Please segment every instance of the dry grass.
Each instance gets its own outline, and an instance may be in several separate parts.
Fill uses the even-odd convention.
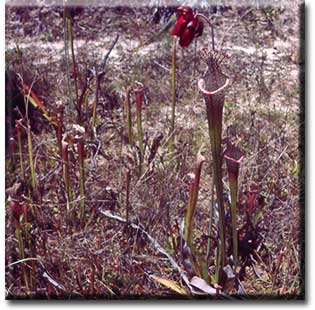
[[[87,136],[85,161],[86,177],[85,188],[86,221],[94,214],[88,226],[81,230],[74,220],[70,225],[66,220],[66,204],[62,179],[62,166],[54,129],[40,117],[32,120],[41,130],[32,136],[35,167],[40,189],[33,203],[34,213],[27,219],[30,225],[25,228],[29,233],[30,246],[26,246],[26,256],[37,260],[14,264],[19,258],[10,201],[6,205],[6,284],[7,298],[27,298],[31,297],[54,298],[179,298],[170,291],[152,280],[150,274],[171,279],[184,286],[179,276],[166,259],[154,251],[144,236],[102,216],[100,210],[108,210],[125,218],[125,168],[131,169],[130,220],[137,222],[180,262],[180,257],[174,242],[179,235],[178,228],[186,211],[188,195],[188,173],[192,172],[196,153],[203,143],[205,150],[210,150],[204,101],[198,91],[196,82],[203,72],[203,65],[192,45],[188,50],[178,50],[178,72],[175,152],[171,157],[167,152],[167,138],[170,122],[170,99],[171,37],[168,31],[158,40],[136,52],[129,51],[130,47],[146,41],[162,25],[150,23],[151,10],[121,9],[101,9],[96,10],[84,9],[74,19],[75,42],[80,90],[87,71],[100,64],[116,33],[120,32],[120,38],[110,57],[101,87],[97,117],[97,139]],[[246,11],[229,10],[213,17],[217,38],[226,33],[224,48],[230,57],[226,62],[226,70],[233,82],[228,92],[225,105],[223,137],[228,137],[239,144],[246,155],[241,167],[239,204],[240,224],[244,223],[250,185],[258,185],[260,198],[257,202],[258,226],[265,247],[254,260],[254,267],[247,267],[243,285],[252,298],[300,298],[303,294],[303,258],[301,211],[304,203],[300,201],[301,185],[301,167],[299,143],[300,110],[299,59],[299,18],[297,6],[281,11],[275,8],[263,10],[252,9],[241,20],[240,16]],[[62,10],[42,8],[6,8],[6,65],[13,72],[20,73],[30,84],[36,75],[34,88],[53,114],[57,100],[65,104],[65,131],[70,132],[76,116],[73,107],[68,105],[63,54],[62,29]],[[154,169],[138,179],[138,153],[127,147],[123,105],[126,87],[136,81],[142,82],[145,87],[145,106],[143,110],[144,139],[150,146],[157,134],[164,134],[154,162]],[[207,159],[201,177],[196,223],[196,243],[202,252],[206,250],[211,183],[209,171],[211,167],[210,152],[204,154]],[[18,166],[13,167],[7,147],[6,172],[7,197],[29,205],[28,182],[22,182]],[[72,212],[75,216],[79,211],[79,174],[75,150],[73,150],[70,171],[75,199]],[[86,127],[93,99],[93,83],[88,103],[84,108]],[[30,291],[27,292],[21,270],[24,265],[30,278]],[[27,145],[25,139],[23,147],[26,173],[30,174],[27,156]],[[228,179],[224,177],[225,192],[228,193]],[[135,108],[133,104],[134,130],[136,135]],[[276,266],[282,250],[284,259]],[[55,17],[52,22],[47,19],[51,13]],[[205,43],[198,40],[197,50]]]

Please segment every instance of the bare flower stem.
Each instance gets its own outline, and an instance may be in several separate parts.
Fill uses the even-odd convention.
[[[20,121],[16,121],[16,128],[18,144],[19,157],[20,165],[20,170],[21,176],[24,180],[25,177],[24,170],[23,158],[22,145],[21,125],[20,123],[21,119]]]
[[[129,210],[130,206],[129,204],[130,202],[129,198],[130,194],[130,182],[131,178],[130,171],[128,168],[126,171],[126,180],[125,178],[126,184],[126,220],[127,226],[129,223]]]
[[[168,146],[168,150],[170,154],[171,152],[172,154],[175,137],[174,139],[175,121],[175,117],[176,97],[176,45],[177,41],[176,38],[173,38],[172,51],[172,65],[171,86],[171,123],[170,132],[169,137],[170,135]]]
[[[70,179],[69,168],[68,147],[68,143],[66,141],[62,141],[62,154],[63,172],[63,176],[65,188],[66,197],[67,201],[67,216],[71,215],[70,214],[71,198],[71,196]]]
[[[32,141],[31,136],[31,129],[30,125],[28,125],[27,130],[27,134],[28,148],[29,158],[31,174],[31,185],[34,192],[36,189],[36,176],[33,159]]]
[[[20,223],[18,223],[16,228],[15,230],[15,234],[18,242],[18,246],[19,252],[20,260],[24,260],[25,258],[24,244],[22,234]],[[29,293],[29,280],[25,267],[24,262],[21,266],[21,268],[27,293],[28,295]]]
[[[142,120],[142,114],[143,94],[143,85],[140,85],[139,87],[135,89],[136,99],[136,119],[137,123],[138,141],[140,153],[140,177],[142,176],[144,169],[143,160],[144,162],[144,150],[143,139]]]
[[[80,173],[80,210],[79,217],[81,228],[83,224],[84,215],[85,211],[85,181],[84,162],[84,144],[83,137],[80,137],[77,144],[78,150],[79,169]]]
[[[75,57],[74,48],[73,29],[73,21],[71,15],[67,16],[67,24],[68,36],[70,44],[71,54],[72,59],[73,75],[75,89],[76,103],[77,110],[78,116],[78,123],[82,122],[81,121],[81,104],[79,100],[78,89],[77,73],[77,69]]]
[[[129,86],[126,91],[126,96],[124,104],[126,120],[126,124],[128,135],[128,141],[129,145],[133,145],[133,140],[132,123],[131,112],[130,95],[131,89]]]
[[[57,145],[58,143],[59,153],[61,157],[62,151],[62,142],[63,124],[63,118],[64,106],[59,106],[57,112],[57,118],[56,123],[57,121],[56,131]]]
[[[200,13],[197,13],[196,16],[197,18],[198,16],[203,18],[207,23],[209,26],[211,30],[212,48],[212,50],[215,50],[214,32],[214,28],[208,17],[207,17],[204,15]]]
[[[15,152],[16,154],[15,145],[15,141],[13,137],[11,136],[9,140],[10,154],[10,162],[12,171],[15,170],[16,162],[15,155],[16,157]]]
[[[67,82],[68,94],[69,102],[76,108],[75,104],[74,104],[71,86],[71,75],[70,68],[69,49],[69,37],[68,26],[70,15],[69,8],[65,7],[64,10],[64,46],[65,52],[66,72]]]

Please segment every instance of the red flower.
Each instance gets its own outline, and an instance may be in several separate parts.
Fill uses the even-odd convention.
[[[203,22],[199,20],[190,7],[186,6],[181,6],[177,8],[178,14],[177,22],[171,34],[179,37],[180,39],[179,43],[182,48],[187,48],[195,37],[201,36],[203,31]]]

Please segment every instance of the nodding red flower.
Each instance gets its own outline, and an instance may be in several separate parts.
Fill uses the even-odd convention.
[[[201,36],[203,32],[203,23],[197,16],[189,6],[181,6],[177,8],[178,13],[177,22],[173,29],[171,34],[180,38],[179,43],[181,47],[186,48],[188,47],[195,37]]]

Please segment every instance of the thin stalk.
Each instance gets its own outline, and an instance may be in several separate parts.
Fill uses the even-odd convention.
[[[15,141],[13,137],[10,137],[9,141],[10,145],[9,143],[10,149],[10,162],[12,171],[15,170],[16,162],[15,155],[16,157],[15,152],[16,154],[15,145]]]
[[[19,158],[20,164],[20,168],[21,176],[24,180],[25,177],[24,170],[23,158],[22,145],[21,125],[21,120],[17,121],[16,122],[16,128],[18,144]]]
[[[66,141],[62,141],[62,155],[63,173],[63,177],[65,189],[66,197],[67,203],[66,201],[67,211],[67,215],[68,217],[70,213],[71,199],[71,195],[70,180],[69,167],[68,148],[68,144]]]
[[[77,73],[77,68],[75,58],[74,48],[73,29],[73,20],[71,16],[71,14],[67,14],[66,18],[67,20],[67,26],[68,38],[70,43],[70,47],[72,60],[73,74],[75,90],[76,102],[77,111],[78,115],[78,123],[82,122],[81,121],[81,104],[79,100],[78,90]]]
[[[21,228],[20,224],[17,224],[17,226],[15,230],[15,234],[18,242],[18,246],[19,250],[20,260],[24,260],[25,258],[24,244],[22,234]],[[22,271],[27,294],[29,294],[29,281],[25,266],[23,262],[21,266]]]
[[[58,108],[57,113],[57,120],[56,135],[59,152],[59,153],[61,157],[62,151],[62,143],[63,125],[63,116],[64,108],[61,104]]]
[[[100,71],[96,70],[95,74],[96,80],[95,99],[92,109],[92,121],[91,125],[92,127],[92,131],[93,133],[95,129],[96,119],[97,106],[98,106],[99,93],[101,82],[102,79],[105,74],[105,69],[106,63],[108,59],[110,54],[118,40],[119,36],[118,34],[117,34],[111,46],[106,54],[102,63],[100,67]]]
[[[204,15],[200,13],[197,13],[196,16],[197,18],[198,16],[203,18],[208,24],[211,30],[211,34],[212,46],[212,50],[215,50],[214,32],[214,28],[208,17],[207,17]]]
[[[129,145],[133,145],[133,140],[132,123],[131,112],[130,95],[131,89],[129,86],[126,91],[126,96],[124,104],[126,119],[126,124],[128,135],[128,141]]]
[[[129,212],[130,204],[129,200],[130,192],[130,182],[131,178],[130,171],[128,168],[126,171],[126,180],[125,178],[126,184],[126,220],[127,226],[129,223]]]
[[[31,184],[33,191],[33,193],[36,189],[36,176],[33,159],[32,138],[31,140],[31,128],[29,124],[27,128],[27,133],[28,149],[30,166],[31,174]]]
[[[100,84],[99,81],[99,75],[97,71],[96,74],[96,84],[95,95],[95,99],[93,103],[92,112],[92,123],[91,121],[92,131],[93,131],[95,127],[96,121],[96,115],[98,103],[99,93]]]
[[[71,9],[66,7],[64,9],[64,47],[65,55],[66,71],[67,85],[69,102],[74,106],[74,109],[76,107],[74,103],[73,98],[71,86],[71,75],[70,68],[69,49],[69,40],[68,25],[68,21],[70,14],[69,10]]]
[[[77,144],[78,150],[78,154],[80,179],[80,210],[79,217],[81,228],[83,224],[83,223],[85,208],[85,181],[84,162],[84,144],[83,137],[80,137]]]
[[[93,263],[91,265],[91,269],[89,277],[90,283],[90,292],[89,290],[90,296],[88,297],[94,297],[95,295],[95,267]]]
[[[143,163],[144,157],[144,150],[143,139],[142,120],[142,114],[143,94],[143,87],[141,84],[139,87],[135,89],[136,101],[136,118],[137,126],[138,140],[138,144],[140,152],[140,177],[142,176],[144,169],[144,161]]]
[[[168,144],[168,150],[170,154],[171,152],[172,154],[175,137],[174,136],[175,125],[175,121],[176,95],[176,45],[177,41],[176,38],[173,38],[172,51],[172,65],[171,86],[171,123],[170,132],[169,136],[170,136]]]

